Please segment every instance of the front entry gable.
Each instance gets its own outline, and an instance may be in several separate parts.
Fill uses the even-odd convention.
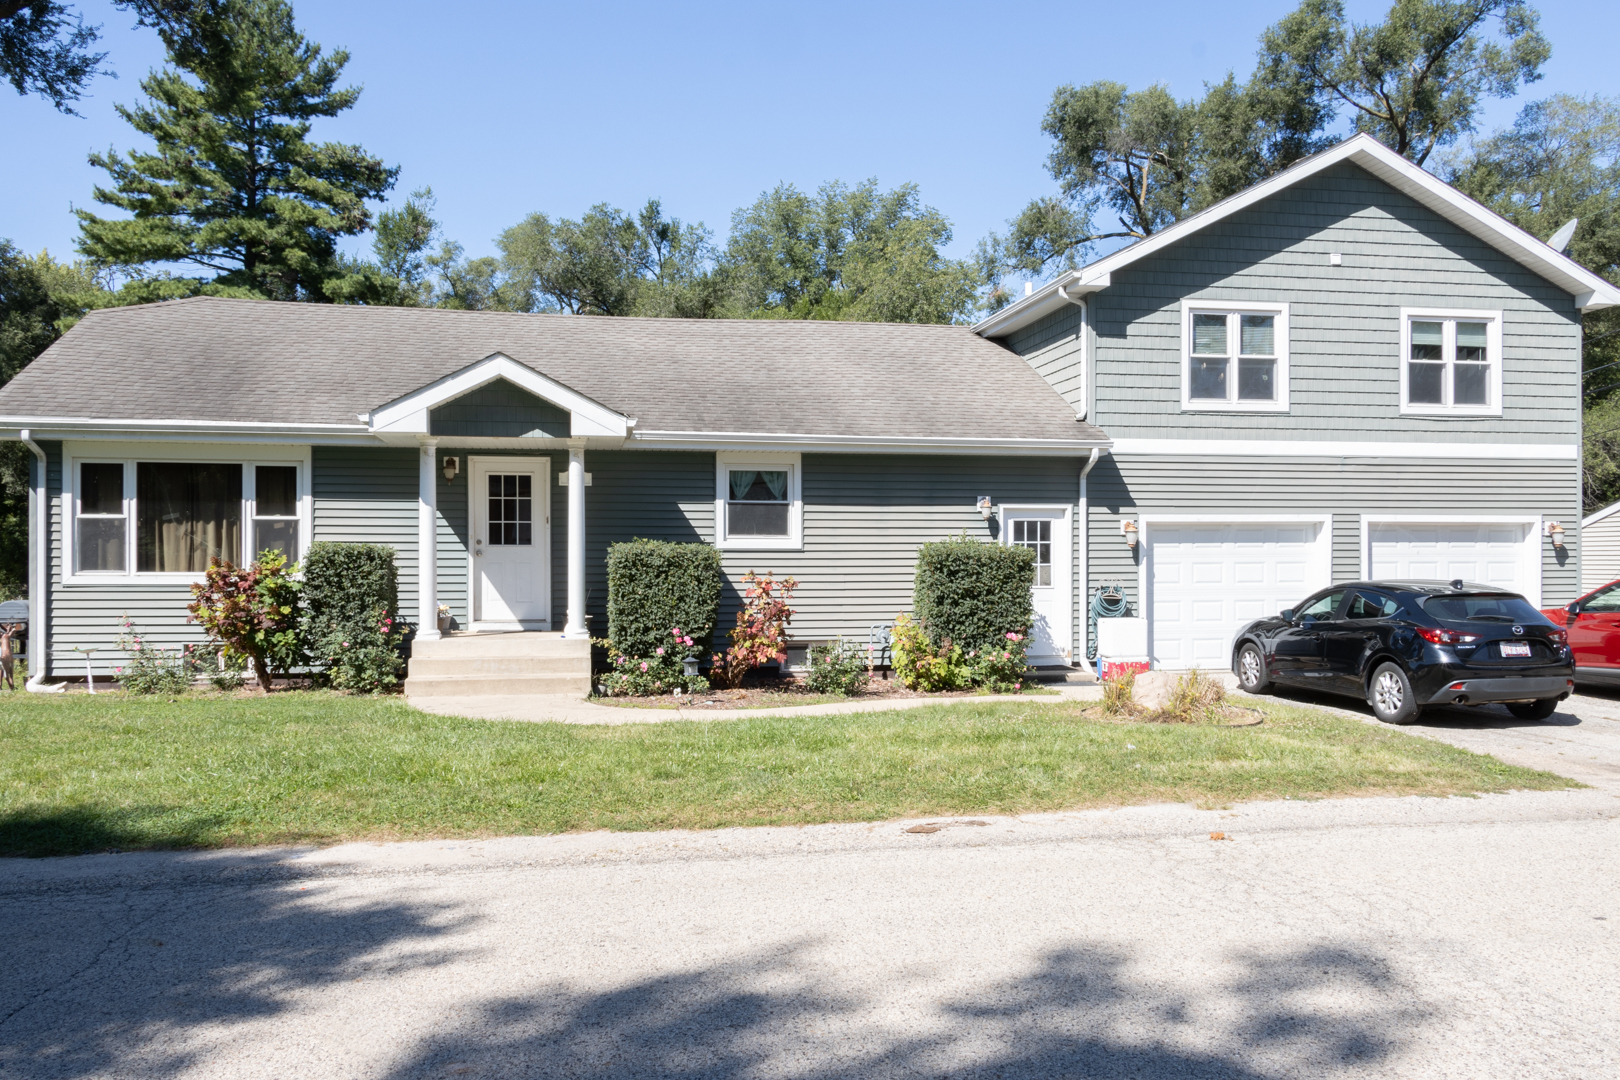
[[[382,436],[431,436],[571,438],[626,438],[633,422],[627,417],[498,352],[470,366],[360,416],[375,434]]]

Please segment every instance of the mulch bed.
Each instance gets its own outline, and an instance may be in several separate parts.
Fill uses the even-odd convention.
[[[865,693],[848,697],[814,693],[803,683],[793,679],[767,679],[732,690],[712,690],[700,694],[651,696],[593,697],[594,702],[608,706],[654,708],[710,708],[718,710],[785,707],[821,703],[883,701],[913,698],[949,699],[979,696],[980,691],[970,690],[928,693],[907,689],[897,680],[872,679]]]

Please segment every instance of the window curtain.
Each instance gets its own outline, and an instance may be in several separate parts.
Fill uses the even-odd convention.
[[[137,569],[142,572],[204,572],[213,557],[234,565],[241,557],[242,471],[241,465],[141,462],[137,464]]]
[[[759,474],[770,491],[773,498],[777,500],[785,500],[787,488],[787,473],[783,471],[764,471]]]
[[[744,498],[748,490],[753,484],[758,472],[751,470],[731,470],[729,474],[731,495],[732,500],[740,500]]]

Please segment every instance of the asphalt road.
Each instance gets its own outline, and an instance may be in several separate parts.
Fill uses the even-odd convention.
[[[909,834],[902,823],[676,834],[621,834],[226,853],[113,855],[0,864],[0,1077],[738,1077],[1620,1077],[1620,880],[1620,700],[1580,699],[1550,725],[1518,725],[1482,710],[1435,717],[1420,733],[1576,765],[1599,786],[1577,791],[1446,799],[1378,799],[1250,804],[1217,811],[1174,806],[998,819]]]

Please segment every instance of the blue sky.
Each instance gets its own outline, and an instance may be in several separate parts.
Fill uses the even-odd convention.
[[[366,89],[354,111],[315,127],[314,138],[355,142],[403,168],[396,196],[431,183],[446,232],[474,255],[493,253],[495,235],[533,210],[574,217],[601,200],[630,210],[656,195],[670,214],[705,223],[723,239],[731,211],[782,180],[810,190],[827,180],[876,177],[886,188],[909,180],[956,225],[953,252],[959,255],[1052,185],[1042,165],[1049,146],[1039,123],[1055,86],[1110,77],[1136,88],[1162,81],[1183,98],[1235,68],[1241,77],[1251,69],[1258,32],[1295,6],[1292,2],[991,4],[931,3],[712,4],[372,3],[304,0],[296,5],[300,26],[311,40],[350,51],[349,78]],[[77,232],[72,206],[93,207],[92,187],[105,176],[84,161],[89,150],[132,146],[133,133],[112,110],[139,97],[138,79],[163,60],[156,37],[101,0],[82,4],[89,21],[101,23],[118,78],[95,82],[78,120],[0,85],[0,233],[25,249],[70,257]],[[1608,0],[1542,4],[1543,28],[1555,47],[1544,78],[1519,100],[1489,103],[1486,127],[1508,123],[1523,100],[1558,92],[1620,94],[1620,70],[1611,53],[1620,35],[1620,5]],[[1380,18],[1388,5],[1350,0],[1350,12],[1359,21]]]

